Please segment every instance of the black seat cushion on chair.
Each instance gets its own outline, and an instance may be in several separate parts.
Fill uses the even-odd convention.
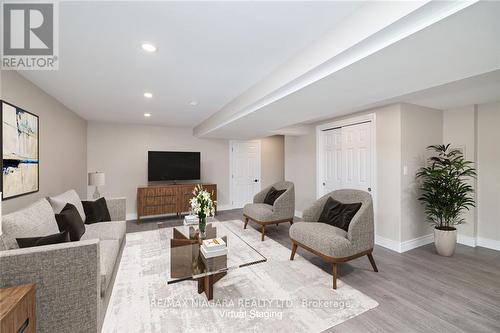
[[[81,201],[85,212],[86,218],[85,224],[91,224],[99,222],[104,222],[111,221],[110,215],[104,196],[94,201]]]
[[[349,228],[349,225],[352,219],[360,208],[362,204],[360,203],[345,204],[333,199],[330,196],[324,206],[323,210],[319,218],[319,222],[326,223],[344,230],[347,232]]]
[[[278,190],[273,187],[271,187],[264,200],[264,203],[270,205],[274,205],[274,203],[286,190],[287,189],[282,190]]]
[[[68,231],[71,241],[79,241],[85,232],[85,225],[77,209],[73,204],[67,203],[60,213],[55,215],[56,220],[60,231]]]
[[[63,232],[51,235],[40,237],[18,238],[16,240],[20,248],[25,248],[30,247],[47,245],[63,243],[70,242],[69,232],[64,231]]]

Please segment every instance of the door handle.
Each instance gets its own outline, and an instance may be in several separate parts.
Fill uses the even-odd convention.
[[[370,186],[367,190],[369,191],[367,192],[372,192],[370,191],[372,190]]]
[[[321,184],[324,186],[327,184],[324,182]]]
[[[254,183],[255,181],[257,184],[258,180],[259,179],[254,179]]]

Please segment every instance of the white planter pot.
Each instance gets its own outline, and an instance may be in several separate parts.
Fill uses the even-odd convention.
[[[455,250],[456,245],[457,241],[457,230],[441,230],[434,228],[434,241],[436,249],[439,255],[444,256],[452,256]]]

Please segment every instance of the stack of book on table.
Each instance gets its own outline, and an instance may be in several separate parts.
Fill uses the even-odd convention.
[[[186,215],[184,219],[184,225],[197,225],[199,222],[198,216],[196,215]]]
[[[215,239],[211,239],[203,240],[203,241],[200,247],[201,252],[205,258],[211,258],[220,256],[227,255],[227,247],[225,241],[221,238],[213,238]]]

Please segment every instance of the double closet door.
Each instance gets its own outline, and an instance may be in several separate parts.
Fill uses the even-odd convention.
[[[319,174],[318,181],[318,197],[335,190],[340,189],[358,189],[370,192],[372,191],[372,170],[373,166],[372,135],[372,123],[371,121],[338,127],[328,128],[318,130],[318,170]]]

